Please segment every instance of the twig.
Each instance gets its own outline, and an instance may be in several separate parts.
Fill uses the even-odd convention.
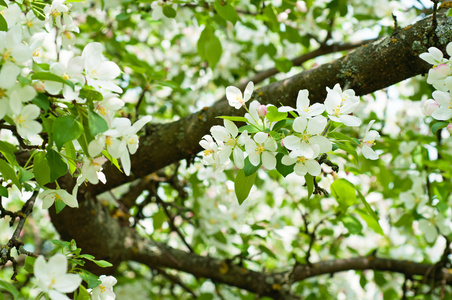
[[[165,277],[171,281],[172,282],[180,286],[186,291],[191,294],[194,298],[195,298],[199,297],[187,286],[183,283],[179,277],[172,275],[168,273],[164,270],[160,268],[155,268],[156,271],[161,275]]]

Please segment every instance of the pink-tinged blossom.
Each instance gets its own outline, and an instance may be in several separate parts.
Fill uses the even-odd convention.
[[[431,99],[423,99],[421,102],[421,109],[422,113],[426,116],[431,116],[434,111],[439,107],[439,105],[435,100]]]
[[[98,278],[101,282],[101,284],[100,284],[92,290],[92,300],[113,300],[117,297],[113,291],[113,287],[117,282],[116,278],[112,276],[108,276],[102,275]]]
[[[439,107],[434,110],[431,115],[434,119],[443,121],[444,120],[449,120],[452,116],[452,104],[450,92],[436,91],[432,93],[433,97],[436,101],[438,103]]]

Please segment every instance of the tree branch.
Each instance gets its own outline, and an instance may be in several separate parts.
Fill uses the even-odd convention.
[[[325,87],[333,87],[335,83],[354,89],[357,95],[363,95],[371,93],[396,83],[419,74],[426,73],[431,66],[420,59],[419,54],[425,52],[430,46],[435,46],[444,51],[448,42],[452,40],[452,20],[448,19],[443,13],[437,13],[437,27],[435,31],[431,31],[432,17],[428,17],[402,29],[396,34],[362,46],[345,56],[337,60],[303,72],[290,78],[257,89],[253,94],[253,98],[267,104],[295,106],[297,96],[299,89],[308,89],[311,102],[323,102],[326,95]],[[88,186],[90,194],[97,194],[150,173],[182,159],[191,159],[201,150],[199,143],[203,135],[207,134],[213,125],[221,124],[221,120],[215,117],[222,115],[244,115],[244,109],[237,110],[229,106],[227,102],[222,100],[207,108],[174,122],[167,124],[152,124],[146,127],[146,135],[140,139],[140,147],[137,152],[132,158],[132,176],[127,177],[113,166],[106,166],[104,171],[108,182],[104,185]]]

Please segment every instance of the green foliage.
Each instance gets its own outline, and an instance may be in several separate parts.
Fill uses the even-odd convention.
[[[248,196],[256,178],[257,174],[258,173],[254,173],[248,176],[246,176],[244,171],[243,170],[239,170],[236,177],[235,182],[234,189],[235,187],[235,193],[239,204],[242,204],[243,202]]]

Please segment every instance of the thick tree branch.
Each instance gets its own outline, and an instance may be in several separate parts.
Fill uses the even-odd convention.
[[[280,104],[295,106],[297,96],[299,89],[308,89],[311,102],[323,102],[326,92],[325,87],[333,87],[335,83],[354,89],[358,95],[368,94],[419,74],[426,73],[431,66],[420,59],[419,54],[425,52],[430,46],[435,46],[444,51],[448,42],[452,40],[452,20],[441,13],[437,13],[437,28],[432,32],[432,16],[428,17],[412,25],[399,30],[396,34],[362,46],[349,54],[337,60],[303,72],[290,78],[265,86],[256,90],[253,96],[262,103]],[[150,173],[182,159],[189,159],[196,155],[201,149],[198,143],[202,136],[209,133],[210,128],[214,125],[223,123],[217,117],[221,115],[243,115],[244,111],[231,108],[225,100],[216,103],[212,106],[172,123],[166,124],[154,124],[147,126],[145,135],[141,140],[139,149],[132,159],[132,176],[128,177],[112,166],[107,166],[104,171],[107,177],[107,184],[103,185],[89,186],[88,190],[92,194],[97,194]]]

